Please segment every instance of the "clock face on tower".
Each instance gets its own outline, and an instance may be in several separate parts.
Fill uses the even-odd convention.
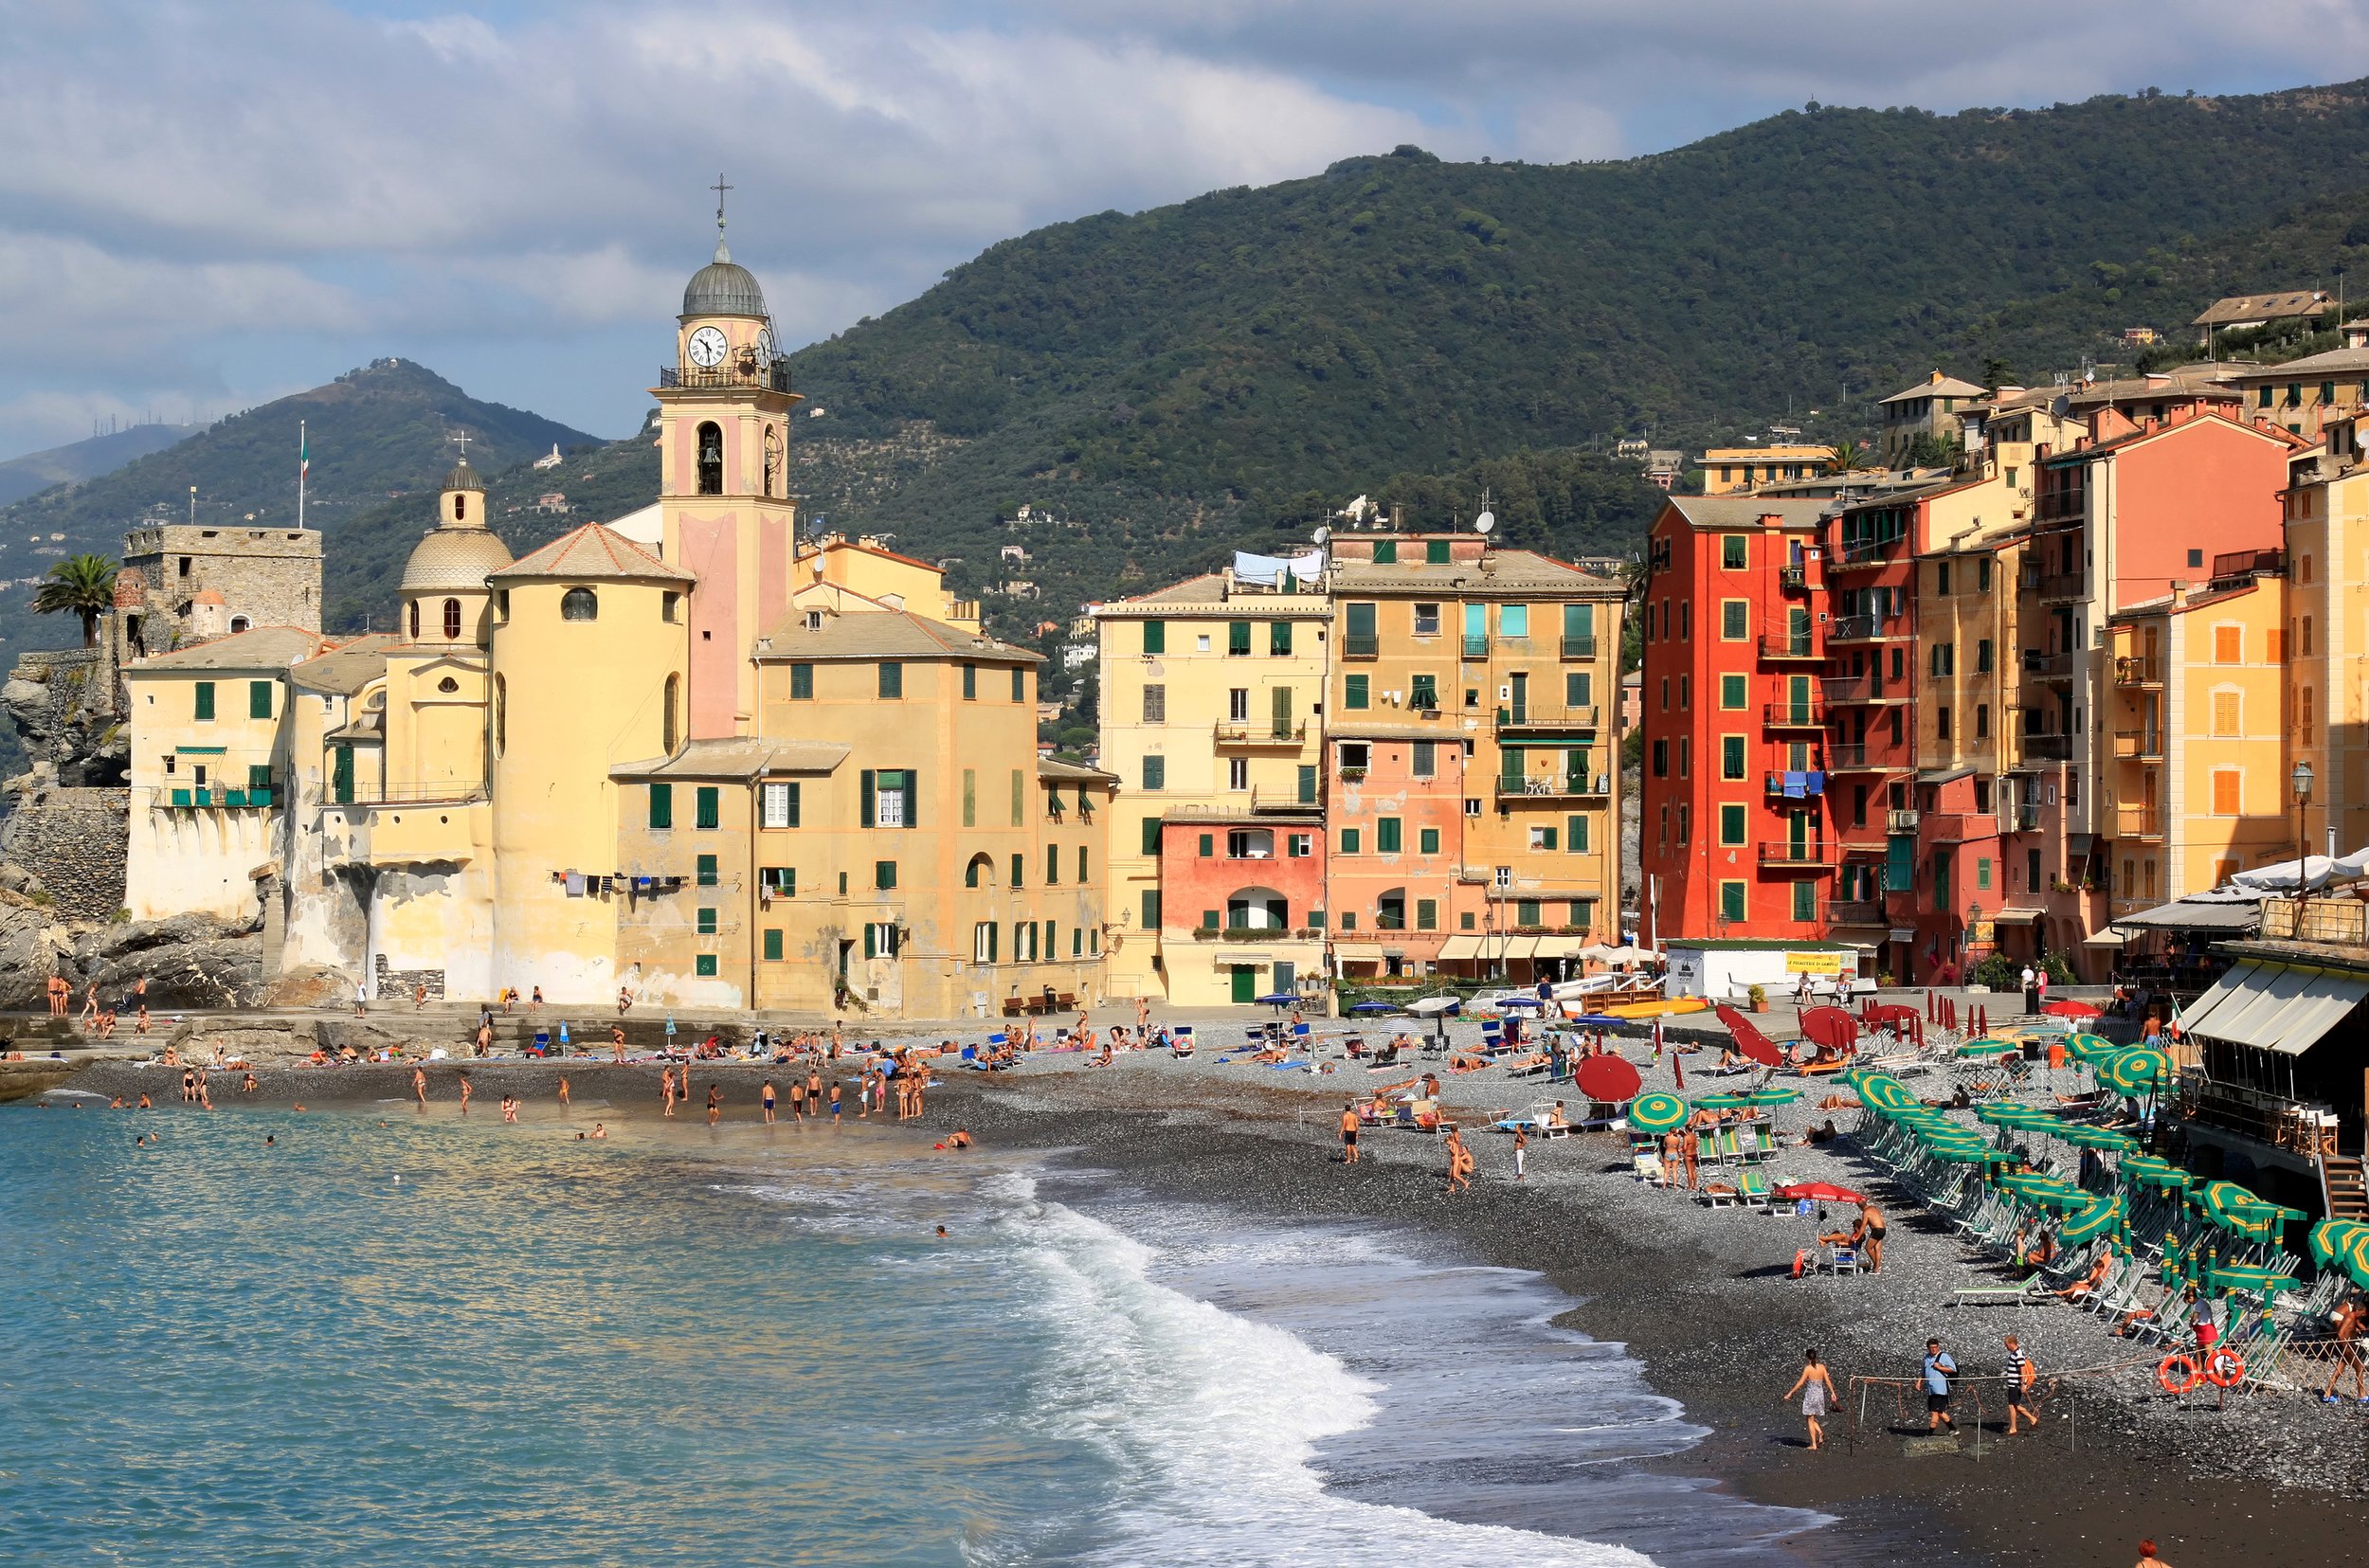
[[[769,328],[761,327],[756,333],[753,346],[756,366],[761,371],[769,368],[774,353],[774,346]]]
[[[704,326],[690,335],[687,346],[688,356],[695,366],[704,369],[714,367],[722,361],[728,350],[728,340],[720,330],[713,326]]]

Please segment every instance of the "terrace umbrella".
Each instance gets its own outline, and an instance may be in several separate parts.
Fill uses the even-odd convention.
[[[1946,1162],[1972,1165],[1985,1163],[1996,1152],[1979,1144],[1963,1144],[1954,1140],[1943,1140],[1926,1144],[1926,1152]]]
[[[2172,1074],[2170,1058],[2161,1051],[2144,1046],[2123,1051],[2104,1063],[2098,1071],[2100,1076],[2109,1087],[2125,1095],[2139,1095],[2153,1092],[2170,1081]]]
[[[2077,1147],[2126,1155],[2138,1152],[2138,1144],[2126,1135],[2112,1129],[2079,1124],[2060,1124],[2053,1134]]]
[[[1800,1090],[1788,1087],[1769,1086],[1741,1093],[1738,1097],[1756,1107],[1773,1107],[1790,1104],[1801,1098]]]
[[[1742,1093],[1717,1092],[1695,1097],[1691,1103],[1695,1110],[1723,1110],[1750,1108],[1754,1102]]]
[[[1652,1132],[1673,1130],[1684,1125],[1689,1115],[1687,1102],[1675,1095],[1663,1090],[1638,1095],[1630,1102],[1626,1119],[1632,1128]]]
[[[2086,1019],[2100,1017],[2103,1011],[2089,1002],[2069,999],[2047,1002],[2042,1010],[2045,1014],[2062,1018]]]
[[[2320,1221],[2312,1227],[2308,1239],[2310,1253],[2315,1263],[2324,1267],[2340,1257],[2348,1244],[2359,1237],[2369,1236],[2369,1222],[2342,1217],[2329,1217]]]
[[[2058,1241],[2065,1245],[2079,1245],[2126,1222],[2126,1217],[2119,1199],[2093,1199],[2088,1206],[2075,1213],[2058,1227]]]
[[[2220,1264],[2209,1270],[2207,1277],[2211,1286],[2217,1290],[2237,1290],[2265,1294],[2297,1289],[2300,1282],[2292,1275],[2254,1265]]]
[[[1592,1099],[1611,1105],[1635,1100],[1641,1087],[1641,1076],[1635,1066],[1619,1056],[1594,1056],[1582,1059],[1577,1075],[1578,1086]]]
[[[1968,1041],[1958,1047],[1957,1054],[1963,1057],[1995,1056],[2017,1051],[2019,1047],[2016,1041],[2000,1038],[1981,1038]]]

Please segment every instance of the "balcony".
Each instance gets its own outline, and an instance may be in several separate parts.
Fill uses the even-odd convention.
[[[1807,566],[1795,564],[1781,567],[1779,572],[1781,588],[1786,591],[1805,591],[1809,586]]]
[[[1343,657],[1349,658],[1378,658],[1379,647],[1379,634],[1362,634],[1349,633],[1343,636]]]
[[[2070,681],[2074,674],[2076,655],[2071,652],[2048,653],[2034,649],[2022,650],[2021,661],[2023,674],[2029,677],[2045,681]]]
[[[1834,867],[1836,858],[1835,847],[1820,840],[1807,840],[1798,843],[1789,841],[1761,842],[1758,847],[1758,862],[1764,868],[1804,869],[1821,869]]]
[[[1463,659],[1467,661],[1484,661],[1488,658],[1490,642],[1486,635],[1477,636],[1467,634],[1461,638]]]
[[[2035,594],[2043,603],[2075,601],[2088,598],[2087,568],[2076,568],[2070,571],[2034,573],[2033,584]]]
[[[1825,775],[1819,770],[1806,770],[1793,771],[1776,770],[1765,773],[1764,793],[1768,798],[1823,799]],[[1789,787],[1789,779],[1799,782],[1799,792]]]
[[[2124,807],[2117,812],[2116,838],[2145,842],[2161,842],[2164,838],[2163,816],[2161,808],[2136,807]]]
[[[1912,834],[1918,830],[1921,813],[1912,809],[1891,809],[1887,812],[1886,830],[1889,835]]]
[[[1607,773],[1591,776],[1555,773],[1517,777],[1500,776],[1495,781],[1495,794],[1501,800],[1517,797],[1543,800],[1608,797],[1611,792],[1611,778]]]
[[[1816,645],[1814,638],[1807,636],[1763,636],[1758,640],[1759,655],[1762,659],[1779,661],[1801,660],[1814,662],[1821,661],[1825,656]]]
[[[1906,741],[1896,746],[1857,743],[1832,745],[1827,748],[1830,773],[1886,773],[1909,771],[1912,765]]]
[[[1889,538],[1850,540],[1829,550],[1824,559],[1828,574],[1880,567],[1896,556],[1906,535],[1896,535]]]
[[[1495,711],[1495,728],[1499,732],[1542,730],[1594,730],[1600,726],[1600,707],[1594,705],[1546,707],[1536,703],[1501,708]]]
[[[1565,636],[1561,639],[1560,647],[1562,659],[1566,661],[1592,660],[1598,656],[1598,640],[1593,636]]]
[[[1836,900],[1829,903],[1825,911],[1828,926],[1841,928],[1873,928],[1888,927],[1890,923],[1881,900]]]
[[[2266,549],[2216,553],[2213,558],[2212,582],[2215,585],[2225,584],[2237,585],[2258,573],[2276,573],[2285,570],[2285,551],[2281,549]]]
[[[1767,704],[1763,707],[1763,723],[1770,729],[1823,729],[1827,717],[1822,704],[1813,697]]]
[[[1913,620],[1903,613],[1887,616],[1865,614],[1838,618],[1831,625],[1828,635],[1829,645],[1908,639],[1913,635]]]
[[[2319,942],[2357,946],[2369,946],[2369,905],[2348,897],[2322,897],[2300,900],[2291,897],[2267,898],[2262,905],[2261,935],[2266,939]]]
[[[2164,757],[2160,730],[2117,730],[2113,738],[2113,755],[2120,760],[2134,760],[2145,762],[2160,762]]]
[[[2022,756],[2026,762],[2070,762],[2072,757],[2072,737],[2065,734],[2027,735],[2021,743]]]
[[[1319,808],[1320,802],[1312,787],[1304,793],[1294,786],[1254,785],[1250,793],[1250,807],[1255,812],[1279,812],[1288,811],[1313,812]]]
[[[2154,656],[2122,656],[2113,660],[2113,678],[2116,685],[2124,687],[2142,688],[2161,686],[2163,680],[2160,659]]]
[[[1235,748],[1296,748],[1305,740],[1306,723],[1255,723],[1239,721],[1219,722],[1213,729],[1213,742],[1216,747]]]
[[[1831,706],[1851,706],[1905,704],[1911,697],[1908,680],[1889,681],[1872,673],[1867,675],[1826,678],[1821,684],[1825,701]]]
[[[784,392],[792,390],[787,359],[776,357],[761,362],[752,349],[744,349],[716,366],[705,368],[688,365],[661,367],[657,376],[660,388],[719,389],[754,388]]]
[[[170,788],[165,800],[154,803],[169,804],[172,809],[223,808],[233,809],[270,808],[279,801],[276,786],[254,786],[236,788],[209,785]]]
[[[1995,812],[1973,813],[1932,813],[1924,818],[1922,827],[1927,840],[1936,843],[1962,843],[1987,839],[1997,837],[1999,831],[1999,818]]]

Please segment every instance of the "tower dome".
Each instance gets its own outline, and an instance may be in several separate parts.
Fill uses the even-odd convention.
[[[681,314],[684,317],[720,315],[764,318],[769,315],[760,287],[751,273],[732,261],[727,245],[720,239],[713,261],[695,274],[685,290]]]
[[[482,494],[486,488],[480,477],[467,462],[464,457],[449,471],[441,487],[443,492],[468,491]]]
[[[514,556],[498,536],[481,526],[442,526],[428,531],[408,557],[398,591],[404,596],[461,590],[485,591],[487,575],[511,564]]]

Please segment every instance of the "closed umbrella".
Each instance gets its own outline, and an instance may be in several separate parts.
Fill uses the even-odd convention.
[[[1655,1132],[1673,1129],[1685,1124],[1689,1115],[1687,1103],[1675,1095],[1663,1090],[1637,1095],[1629,1105],[1626,1118],[1631,1127]]]

